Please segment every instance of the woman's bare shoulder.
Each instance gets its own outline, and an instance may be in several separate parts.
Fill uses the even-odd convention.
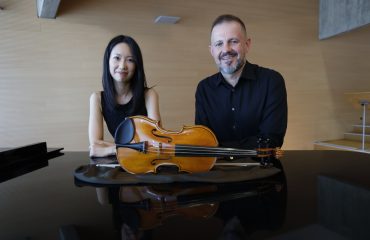
[[[99,91],[95,91],[97,92],[93,92],[90,96],[90,101],[92,101],[96,102],[96,101],[100,102],[101,98],[101,92]]]
[[[154,88],[148,88],[147,90],[146,88],[145,94],[145,98],[151,98],[155,97],[153,98],[158,98],[158,95]]]

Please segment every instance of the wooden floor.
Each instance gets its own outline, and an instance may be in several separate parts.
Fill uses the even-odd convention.
[[[342,150],[351,151],[362,152],[370,154],[370,123],[367,123],[363,125],[356,124],[352,125],[352,129],[351,132],[347,132],[343,134],[343,138],[341,139],[330,140],[322,141],[316,141],[314,144],[314,149],[319,150]],[[363,147],[363,138],[365,142]]]
[[[362,150],[362,142],[353,140],[345,139],[336,139],[338,140],[319,141],[315,142],[314,147],[314,149],[319,150],[338,150],[355,151],[369,153],[370,155],[370,144],[369,142],[365,142],[365,150]]]

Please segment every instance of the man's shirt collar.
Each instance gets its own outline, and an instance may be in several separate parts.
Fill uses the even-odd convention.
[[[256,79],[256,75],[255,71],[256,65],[254,65],[246,61],[245,65],[244,66],[240,77],[238,82],[239,84],[239,81],[254,80]],[[220,71],[217,75],[217,78],[215,82],[216,86],[218,86],[222,83],[228,84],[221,73]]]

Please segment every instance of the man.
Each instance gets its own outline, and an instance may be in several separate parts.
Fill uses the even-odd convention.
[[[251,40],[247,35],[245,25],[238,17],[231,15],[221,15],[214,21],[211,31],[211,43],[209,47],[211,53],[220,72],[201,81],[198,85],[196,93],[196,106],[195,123],[209,127],[216,135],[221,146],[252,149],[258,147],[258,138],[270,139],[269,145],[275,147],[282,147],[287,125],[287,99],[284,79],[278,72],[249,63],[245,58],[250,48]]]

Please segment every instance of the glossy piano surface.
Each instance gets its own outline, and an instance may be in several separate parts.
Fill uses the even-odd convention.
[[[287,151],[279,162],[281,171],[265,178],[251,179],[242,182],[192,183],[181,182],[161,184],[141,184],[96,186],[92,184],[75,181],[74,173],[77,168],[90,163],[88,152],[66,152],[62,155],[48,161],[48,165],[0,183],[0,239],[195,239],[370,239],[370,154],[339,151]]]

